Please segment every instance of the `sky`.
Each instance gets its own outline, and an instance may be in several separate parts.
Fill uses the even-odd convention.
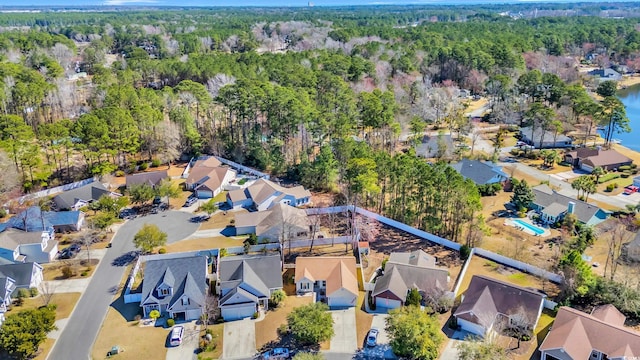
[[[19,7],[58,6],[72,7],[77,6],[182,6],[204,6],[208,7],[215,6],[307,6],[309,0],[23,0],[19,1],[13,0],[0,0],[0,7],[21,6]],[[429,4],[467,4],[490,3],[507,3],[532,2],[532,0],[310,0],[317,6],[365,5],[384,5]],[[568,0],[543,0],[537,2],[575,2]],[[582,2],[594,2],[597,0],[582,0]]]

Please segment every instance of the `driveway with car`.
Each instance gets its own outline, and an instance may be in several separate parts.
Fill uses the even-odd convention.
[[[255,322],[249,319],[234,321],[224,323],[223,348],[222,359],[229,359],[252,358],[256,353],[255,330]]]
[[[144,224],[148,223],[156,225],[167,234],[167,243],[176,242],[187,237],[197,230],[199,225],[188,221],[191,215],[183,212],[175,211],[169,211],[164,213],[135,218],[122,225],[112,240],[112,247],[108,249],[102,260],[97,267],[86,290],[79,300],[64,330],[54,345],[47,359],[87,359],[113,298],[112,288],[119,285],[127,265],[134,260],[136,256],[126,256],[134,250],[132,239]]]
[[[353,308],[342,310],[334,310],[330,311],[334,322],[334,336],[331,340],[330,345],[330,352],[349,353],[353,354],[358,349],[355,315],[355,309]]]
[[[169,347],[166,356],[166,360],[182,360],[197,359],[196,351],[199,345],[199,327],[194,320],[193,322],[181,324],[184,328],[184,331],[182,339],[182,344],[179,346]]]
[[[386,319],[389,314],[374,314],[371,327],[378,329],[377,345],[372,347],[363,343],[363,348],[358,357],[368,359],[397,359],[389,345],[389,340],[387,332],[385,331]]]

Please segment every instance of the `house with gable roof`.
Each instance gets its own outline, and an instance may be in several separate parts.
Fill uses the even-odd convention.
[[[614,305],[603,305],[595,308],[590,314],[567,307],[560,307],[552,327],[543,341],[539,349],[542,360],[582,360],[631,359],[640,358],[640,333],[624,326],[626,318]]]
[[[425,297],[430,296],[437,298],[448,293],[452,296],[449,289],[449,274],[446,268],[437,267],[435,257],[427,254],[421,250],[417,250],[412,252],[392,253],[391,254],[385,266],[383,275],[376,279],[374,290],[371,294],[378,308],[394,309],[403,305],[410,290],[415,288]]]
[[[467,289],[462,296],[461,303],[453,314],[458,324],[463,330],[482,337],[498,323],[509,324],[514,316],[526,318],[531,330],[535,329],[543,308],[546,295],[533,290],[517,286],[484,276],[474,275]]]
[[[311,197],[311,193],[302,186],[297,186],[288,188],[279,185],[269,180],[263,179],[259,179],[246,188],[229,191],[227,194],[227,202],[229,206],[233,208],[246,207],[253,207],[259,211],[266,210],[279,203],[290,205],[296,207],[309,204]]]
[[[275,242],[279,241],[283,237],[288,240],[309,238],[314,225],[310,221],[305,210],[296,208],[279,202],[269,209],[257,212],[236,214],[235,221],[236,235],[255,234],[261,240],[266,240]]]
[[[190,170],[184,185],[186,190],[192,190],[197,198],[203,199],[215,197],[222,191],[224,186],[228,185],[236,176],[236,171],[226,166],[221,166],[222,164],[219,160],[212,156],[207,158],[198,159]]]
[[[103,196],[118,197],[122,195],[109,191],[101,182],[95,182],[70,190],[69,190],[57,195],[53,198],[53,202],[57,210],[78,210],[92,202],[98,200]]]
[[[464,177],[472,180],[476,185],[482,185],[498,183],[502,183],[509,179],[509,176],[498,166],[490,162],[485,162],[477,160],[463,159],[459,162],[451,165],[454,169]]]
[[[326,256],[320,257],[296,257],[295,275],[296,289],[298,293],[306,293],[315,292],[318,301],[326,302],[330,308],[345,308],[352,307],[356,305],[359,290],[358,287],[356,265],[355,257],[351,256],[332,257]]]
[[[150,186],[154,188],[160,184],[163,179],[169,178],[168,171],[166,170],[160,170],[156,171],[143,172],[134,174],[127,175],[125,179],[126,185],[127,190],[132,186],[136,185],[145,184]]]
[[[532,206],[540,215],[541,220],[546,223],[552,224],[562,220],[568,214],[574,214],[579,221],[587,225],[596,225],[606,220],[609,215],[608,211],[602,209],[595,205],[563,195],[550,188],[547,184],[535,186],[532,190],[535,196]]]
[[[4,314],[8,311],[12,301],[11,296],[15,289],[15,282],[12,278],[8,277],[0,277],[0,326],[4,322],[5,318]]]
[[[632,159],[631,159],[613,149],[605,150],[598,147],[594,149],[588,148],[580,148],[574,151],[568,152],[565,155],[565,161],[575,167],[590,173],[597,167],[600,167],[605,170],[611,171],[623,166],[632,164]]]
[[[223,318],[227,321],[237,320],[250,317],[260,309],[267,310],[270,297],[273,292],[283,287],[281,258],[277,253],[273,255],[238,256],[220,258],[218,269],[217,293],[219,294],[219,307]]]
[[[187,321],[199,319],[203,312],[209,286],[207,280],[207,256],[197,256],[177,257],[173,258],[163,257],[147,260],[144,264],[142,289],[140,306],[142,307],[144,316],[147,317],[152,310],[159,310],[162,316],[167,316],[174,319]]]

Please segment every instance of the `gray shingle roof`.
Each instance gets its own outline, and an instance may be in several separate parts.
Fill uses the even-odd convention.
[[[81,215],[81,211],[63,211],[59,212],[47,211],[42,211],[40,207],[36,206],[32,206],[8,220],[7,222],[0,224],[0,232],[10,228],[13,228],[30,232],[41,231],[50,231],[52,227],[69,225],[73,225],[77,224]]]
[[[221,258],[218,271],[221,289],[226,292],[226,290],[234,291],[244,283],[249,286],[243,290],[249,292],[258,297],[269,297],[271,289],[283,288],[280,255],[258,255],[256,256],[238,256]]]
[[[33,272],[35,267],[39,266],[38,264],[31,262],[26,263],[17,263],[4,265],[0,265],[0,277],[8,277],[12,278],[15,282],[16,287],[29,287],[31,283],[32,277]]]
[[[416,154],[423,157],[430,158],[436,157],[439,151],[439,139],[441,138],[446,148],[444,151],[444,156],[449,157],[453,155],[453,141],[451,135],[445,134],[441,135],[429,136],[425,135],[422,140],[421,144],[417,145],[416,150]]]
[[[190,299],[202,304],[208,287],[206,280],[207,270],[207,260],[205,256],[194,256],[181,258],[149,260],[145,263],[142,293],[142,305],[148,298],[154,303],[172,305],[185,293]],[[173,288],[173,294],[163,297],[155,290],[163,283]]]
[[[486,184],[497,175],[499,175],[506,179],[509,176],[503,172],[500,168],[492,164],[476,160],[462,159],[462,161],[451,165],[454,169],[464,177],[470,179],[475,183],[479,185]]]
[[[487,277],[474,275],[468,288],[464,294],[464,298],[462,302],[455,312],[454,316],[485,326],[489,325],[485,321],[494,321],[497,314],[512,315],[518,313],[522,308],[532,325],[537,322],[537,317],[544,295],[535,291],[510,284]]]
[[[428,254],[421,250],[416,250],[411,252],[397,252],[391,253],[388,262],[413,265],[424,267],[435,267],[436,261],[435,257]]]
[[[160,183],[164,179],[169,177],[166,170],[160,171],[146,172],[134,174],[126,176],[126,188],[136,184],[146,184],[154,187]]]
[[[101,182],[94,182],[72,190],[66,191],[54,197],[53,200],[58,210],[64,210],[71,209],[77,202],[81,200],[89,202],[98,200],[101,196],[110,194],[111,193]]]
[[[532,189],[535,196],[534,204],[542,207],[545,213],[547,208],[551,207],[550,211],[554,211],[554,209],[560,209],[561,207],[568,208],[569,201],[575,203],[574,212],[578,220],[584,223],[588,223],[596,214],[600,209],[599,207],[558,193],[553,190],[544,184],[537,186]],[[557,205],[551,206],[554,204],[559,204]]]

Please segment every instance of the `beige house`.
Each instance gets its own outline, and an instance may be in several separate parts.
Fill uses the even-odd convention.
[[[596,308],[589,314],[567,307],[560,307],[551,329],[539,349],[541,353],[541,360],[576,360],[635,359],[640,358],[640,334],[624,326],[625,316],[612,305],[603,305]]]
[[[330,308],[345,308],[352,307],[356,305],[359,289],[358,288],[356,264],[355,257],[351,256],[345,256],[341,257],[300,257],[296,258],[295,278],[297,293],[306,293],[315,292],[318,301],[326,302]]]
[[[307,215],[305,210],[296,208],[282,203],[278,203],[269,209],[264,211],[236,214],[235,221],[236,235],[255,234],[259,239],[274,242],[278,242],[282,240],[306,239],[311,237],[313,227]]]
[[[222,166],[221,162],[213,156],[208,158],[197,160],[191,169],[187,178],[184,184],[186,190],[192,190],[197,198],[204,199],[212,198],[216,196],[222,191],[224,186],[228,185],[236,176],[236,172],[230,168]]]
[[[231,190],[227,195],[227,202],[229,206],[233,208],[246,207],[254,207],[259,211],[266,210],[277,204],[284,204],[296,207],[310,203],[311,193],[302,186],[289,187],[284,187],[265,179],[259,179],[256,182],[244,189]]]

